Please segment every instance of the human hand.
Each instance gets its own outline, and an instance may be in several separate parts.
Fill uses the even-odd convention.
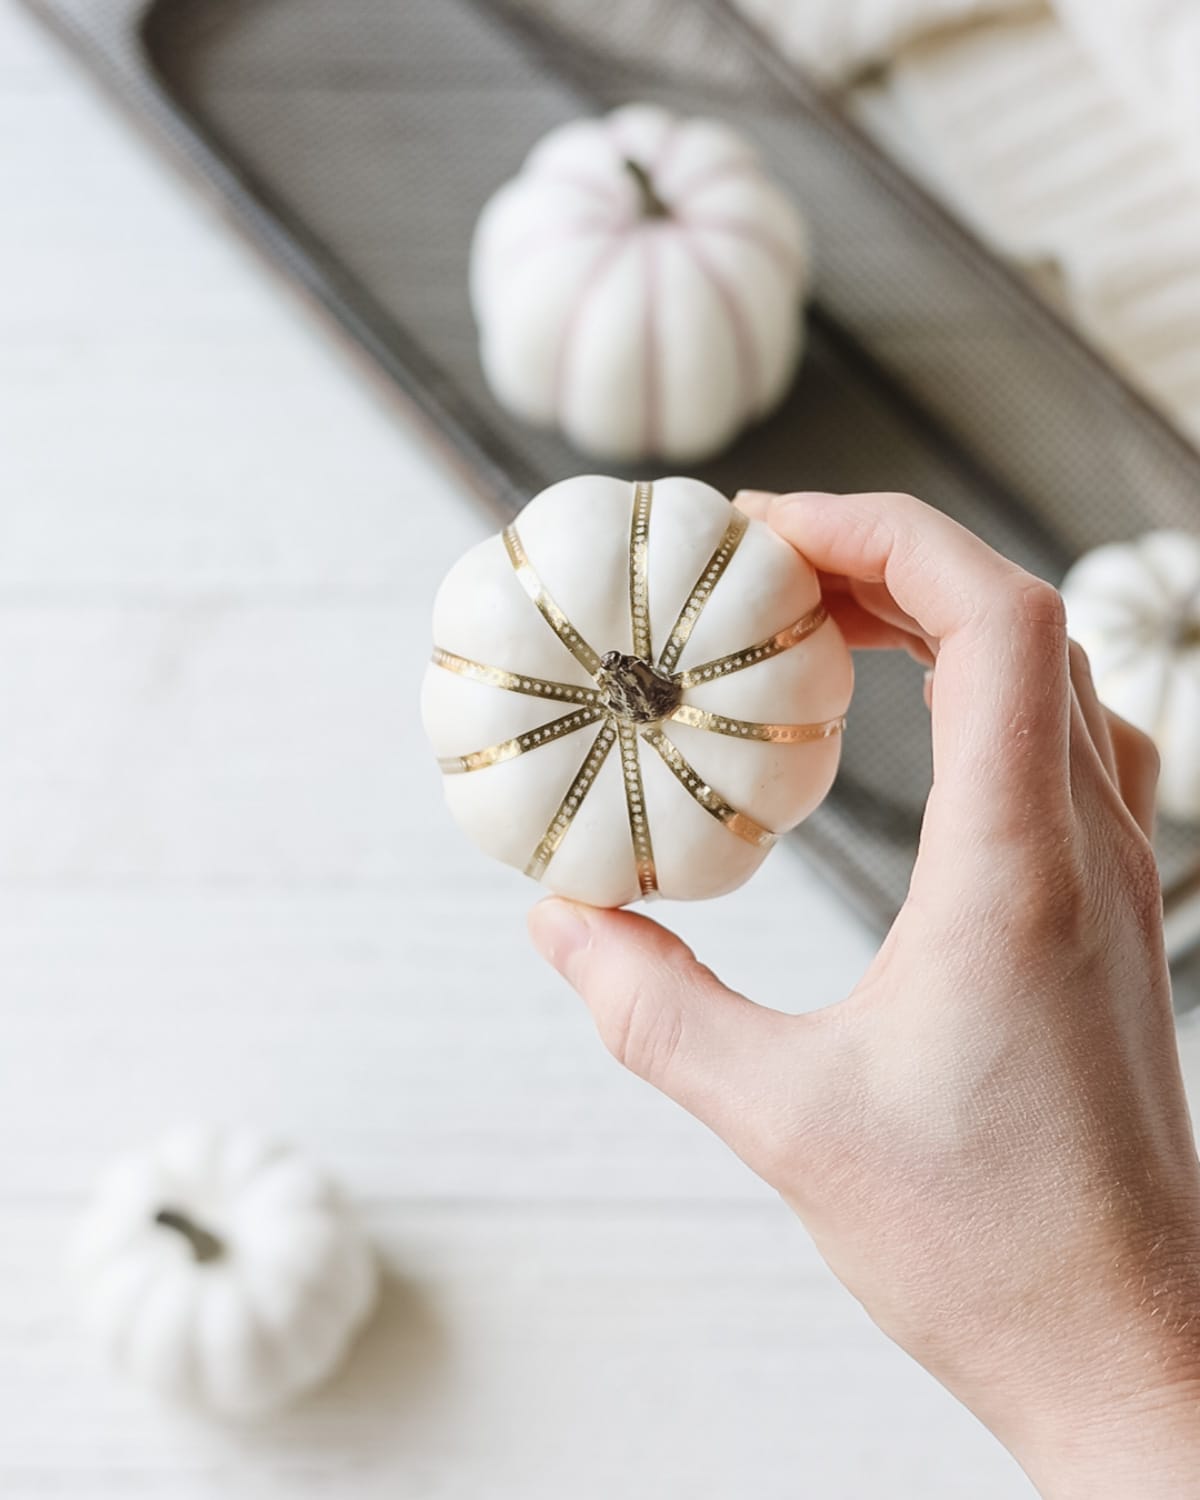
[[[1157,761],[1148,740],[1099,705],[1082,651],[1069,644],[1060,596],[941,514],[907,496],[810,494],[743,501],[822,570],[828,605],[852,646],[902,648],[933,663],[931,705],[934,776],[908,899],[874,960],[850,996],[820,1011],[788,1016],[729,991],[676,938],[643,916],[548,899],[530,913],[534,943],[583,996],[615,1057],[707,1123],[797,1211],[831,1267],[881,1327],[978,1414],[1052,1500],[1200,1496],[1200,1175],[1176,1053],[1157,874],[1149,842]]]

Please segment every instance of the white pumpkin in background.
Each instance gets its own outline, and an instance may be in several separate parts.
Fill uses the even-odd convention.
[[[1106,705],[1151,736],[1160,754],[1159,804],[1166,816],[1185,821],[1200,821],[1200,535],[1164,530],[1148,533],[1130,543],[1104,545],[1084,555],[1070,570],[1062,584],[1071,633],[1088,653],[1098,694]]]
[[[195,1128],[174,1132],[152,1149],[117,1163],[101,1180],[71,1257],[88,1323],[116,1364],[144,1385],[227,1417],[254,1417],[280,1406],[325,1378],[339,1362],[375,1304],[377,1264],[365,1236],[328,1180],[300,1154],[246,1129]]]
[[[482,211],[471,252],[471,291],[486,378],[497,400],[514,415],[540,427],[557,426],[579,450],[625,462],[652,455],[682,462],[719,451],[748,423],[770,412],[789,387],[800,351],[803,301],[809,280],[809,249],[804,224],[794,204],[768,176],[751,144],[721,123],[677,118],[658,107],[631,104],[603,118],[576,121],[554,130],[533,149],[519,175],[498,190]]]
[[[715,896],[742,884],[758,866],[779,833],[794,826],[820,803],[835,776],[852,681],[850,654],[822,603],[815,570],[766,526],[749,520],[709,486],[681,477],[640,484],[591,475],[555,484],[530,502],[509,528],[468,551],[444,580],[434,607],[434,655],[423,686],[423,713],[453,817],[484,851],[544,882],[550,889],[598,906],[616,906],[657,894],[683,900]]]

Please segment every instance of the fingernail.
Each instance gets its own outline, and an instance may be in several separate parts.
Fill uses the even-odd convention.
[[[533,942],[540,955],[566,977],[573,958],[586,947],[590,940],[590,929],[578,906],[562,898],[549,898],[538,903],[529,913],[527,925]]]

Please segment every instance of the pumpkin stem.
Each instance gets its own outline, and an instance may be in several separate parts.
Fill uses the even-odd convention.
[[[225,1246],[218,1237],[182,1212],[168,1207],[159,1210],[154,1217],[155,1224],[172,1230],[182,1235],[188,1242],[197,1263],[204,1263],[218,1259],[224,1254]]]
[[[663,218],[670,217],[671,211],[667,204],[660,198],[646,169],[634,159],[625,158],[623,164],[633,179],[638,191],[640,212],[643,219]]]

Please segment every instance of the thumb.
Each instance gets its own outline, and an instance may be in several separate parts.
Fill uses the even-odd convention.
[[[715,1131],[755,1170],[763,1171],[775,1140],[783,1135],[797,1048],[793,1044],[804,1017],[793,1017],[758,1005],[724,986],[679,939],[648,918],[626,911],[595,909],[556,897],[537,903],[527,919],[534,946],[584,998],[602,1039],[619,1062],[663,1092]]]

